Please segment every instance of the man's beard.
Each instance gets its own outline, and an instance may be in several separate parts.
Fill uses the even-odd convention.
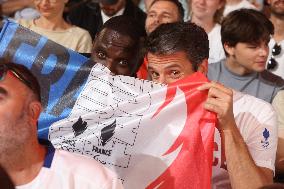
[[[270,5],[271,7],[270,8],[271,14],[272,14],[276,17],[280,19],[284,19],[284,9],[277,8],[277,6],[275,4],[278,2],[274,3],[274,5]],[[281,1],[283,0],[279,0]]]
[[[27,122],[27,113],[23,111],[21,112],[23,112],[19,117],[19,118],[16,122],[12,122],[6,123],[6,128],[10,131],[6,132],[0,133],[0,164],[5,168],[16,166],[16,164],[21,162],[21,158],[25,155],[25,151],[27,143],[31,139],[32,135],[30,127]]]

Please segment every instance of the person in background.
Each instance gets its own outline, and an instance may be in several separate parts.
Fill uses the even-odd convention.
[[[146,13],[148,12],[149,8],[153,1],[154,0],[142,0],[138,3],[140,4],[138,5],[140,9],[144,11]],[[188,16],[189,12],[188,10],[189,6],[188,5],[189,1],[185,0],[179,0],[180,4],[181,3],[184,10],[184,18],[182,18],[186,21],[187,21],[189,14]]]
[[[165,23],[170,23],[174,22],[183,21],[184,15],[184,10],[181,3],[177,0],[154,0],[149,7],[149,9],[147,13],[145,28],[148,35],[160,25],[160,24]]]
[[[235,10],[238,10],[243,8],[250,9],[256,9],[254,10],[258,9],[249,1],[247,0],[227,0],[223,14],[224,17],[228,15],[231,12]]]
[[[214,156],[212,180],[212,188],[258,188],[273,182],[273,174],[277,143],[277,130],[276,115],[271,105],[262,100],[230,89],[221,84],[214,82],[210,82],[199,87],[199,91],[208,90],[208,97],[204,105],[204,109],[217,113],[218,124],[215,130],[214,149]],[[193,74],[198,71],[206,74],[207,70],[207,61],[209,53],[209,47],[207,35],[203,29],[192,23],[170,23],[161,25],[149,35],[146,41],[146,57],[148,60],[148,68],[150,79],[156,82],[167,84],[172,83]]]
[[[274,32],[274,28],[273,25],[267,17],[262,13],[252,9],[241,9],[230,13],[222,22],[221,35],[222,41],[226,54],[226,60],[218,62],[219,63],[209,65],[208,78],[221,83],[236,90],[249,94],[266,101],[274,106],[278,117],[279,139],[276,164],[276,170],[281,169],[283,170],[283,141],[284,137],[283,132],[284,124],[284,90],[284,80],[280,77],[266,70],[266,63],[269,52],[268,44],[271,36]]]
[[[26,20],[22,19],[18,20],[18,23],[29,29],[33,30],[33,31],[42,35],[53,41],[62,45],[68,48],[81,53],[90,53],[92,48],[92,40],[89,33],[85,30],[76,26],[70,24],[65,21],[63,17],[63,13],[65,5],[69,0],[34,0],[35,7],[39,12],[41,17],[31,20]]]
[[[136,76],[136,72],[140,65],[142,61],[142,56],[140,53],[140,42],[141,36],[138,31],[139,29],[139,24],[132,18],[127,16],[121,15],[122,16],[117,16],[110,19],[102,26],[102,30],[98,33],[96,39],[95,37],[91,58],[92,60],[105,66],[115,75],[119,75]]]
[[[277,0],[268,0],[270,11],[270,20],[274,27],[274,33],[270,40],[269,45],[269,57],[267,63],[267,69],[274,74],[278,75],[284,79],[284,64],[283,66],[284,60],[284,2]],[[279,137],[276,164],[276,177],[281,178],[284,183],[284,113],[283,109],[284,105],[284,95],[282,90],[282,97],[276,97],[280,100],[276,100],[273,104],[276,110],[281,114],[278,117],[279,125],[278,135]]]
[[[33,0],[0,0],[0,8],[2,12],[2,17],[8,17],[16,19],[25,19],[29,20],[37,18],[40,16],[38,11],[34,8],[34,5]]]
[[[80,155],[61,150],[55,149],[45,141],[45,144],[39,142],[37,135],[37,127],[38,119],[42,109],[40,91],[40,87],[37,80],[25,66],[0,60],[0,139],[0,163],[6,171],[15,185],[17,189],[52,189],[56,188],[65,189],[99,189],[103,188],[116,189],[123,189],[122,184],[115,174],[93,159]]]
[[[83,28],[89,31],[93,40],[95,39],[96,35],[101,29],[103,24],[109,19],[115,16],[123,15],[131,17],[136,20],[136,22],[141,26],[138,28],[143,28],[139,33],[139,35],[146,35],[144,28],[145,24],[146,14],[133,3],[132,0],[102,0],[96,1],[88,0],[69,12],[67,17],[69,22],[73,24]]]
[[[206,33],[208,34],[209,44],[209,57],[208,61],[210,63],[208,64],[217,62],[223,59],[225,59],[225,55],[221,40],[221,28],[220,24],[226,0],[191,0],[191,22],[192,22],[205,29]]]

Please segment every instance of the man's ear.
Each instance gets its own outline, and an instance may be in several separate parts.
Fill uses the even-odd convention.
[[[42,106],[40,102],[36,101],[32,101],[29,105],[29,109],[28,111],[30,119],[33,122],[31,123],[37,124],[40,114],[42,110]]]
[[[197,72],[198,71],[202,73],[205,75],[207,75],[208,69],[208,59],[204,59],[201,64],[199,64]]]
[[[234,55],[234,51],[235,47],[233,46],[228,45],[228,43],[224,43],[223,47],[224,45],[224,49],[228,55],[233,56]]]

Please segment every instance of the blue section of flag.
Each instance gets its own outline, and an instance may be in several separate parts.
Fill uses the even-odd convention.
[[[30,69],[40,82],[42,95],[42,101],[44,108],[39,120],[38,130],[39,138],[47,139],[48,137],[49,126],[54,122],[67,117],[70,113],[75,102],[83,87],[87,80],[92,64],[87,58],[50,40],[23,27],[9,20],[5,20],[0,35],[0,57],[5,57],[16,63],[24,65]]]

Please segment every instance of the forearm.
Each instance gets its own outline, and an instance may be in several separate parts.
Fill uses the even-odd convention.
[[[249,188],[258,188],[269,183],[272,183],[272,173],[270,177],[263,173],[262,169],[257,166],[252,158],[244,141],[237,128],[237,127],[233,126],[230,130],[226,130],[222,132],[221,137],[223,141],[226,159],[227,167],[229,175],[232,188],[238,189]]]
[[[272,104],[277,114],[278,124],[278,144],[276,158],[275,166],[276,168],[276,174],[284,174],[284,112],[283,108],[284,104],[284,91],[279,91],[273,100]]]
[[[2,12],[4,15],[8,15],[18,10],[22,9],[26,7],[33,6],[33,1],[31,0],[11,0],[4,2],[2,5]]]
[[[279,128],[279,131],[278,136],[279,136],[278,140],[278,144],[276,158],[275,167],[276,165],[276,174],[284,174],[284,128]]]

